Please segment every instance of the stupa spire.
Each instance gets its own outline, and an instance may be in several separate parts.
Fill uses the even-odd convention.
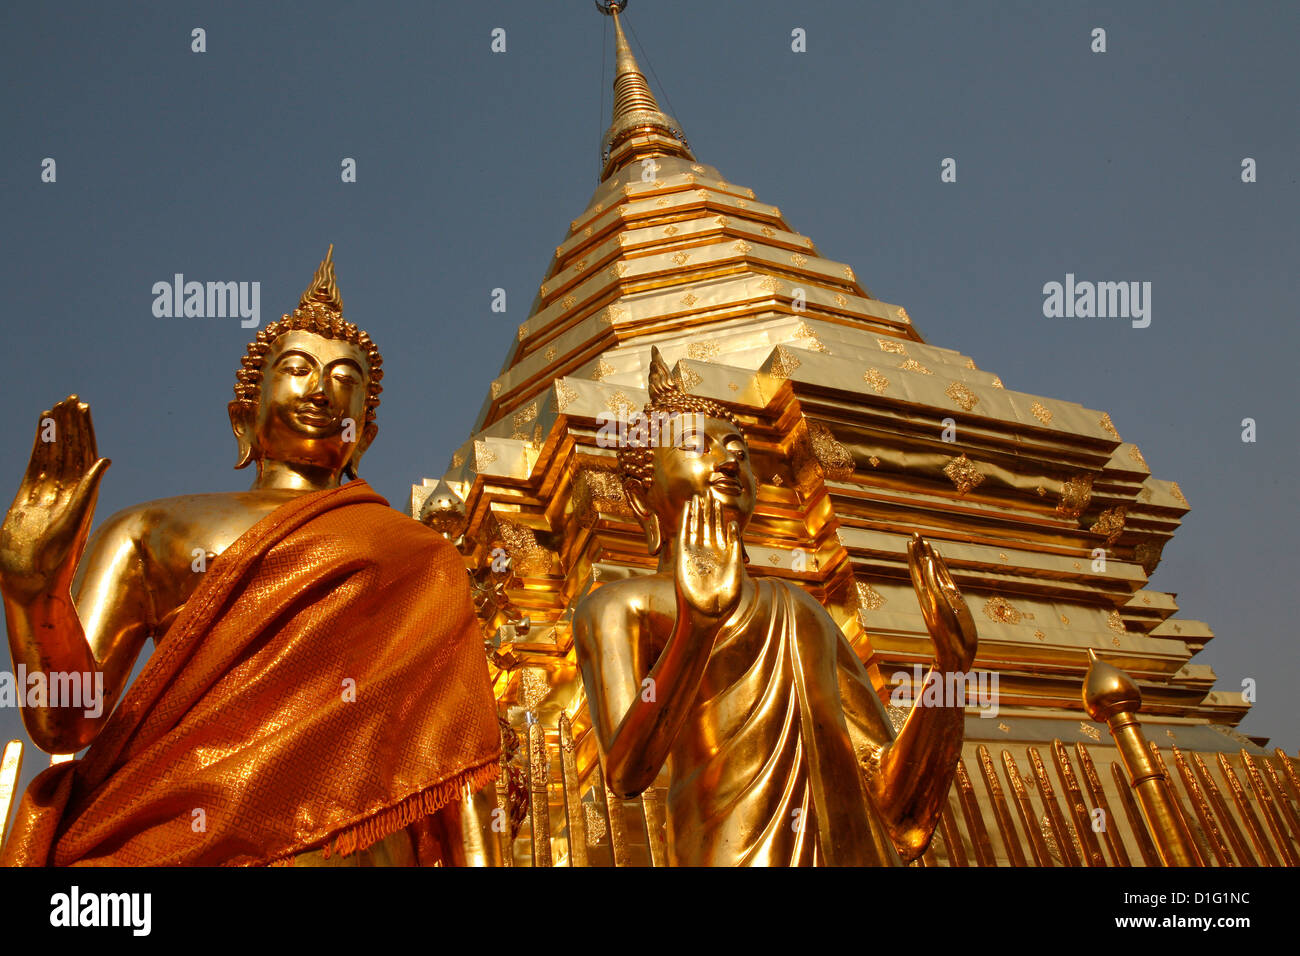
[[[659,155],[694,159],[680,126],[675,119],[662,111],[633,54],[622,27],[619,14],[626,8],[628,0],[596,0],[596,6],[614,21],[615,45],[614,97],[611,124],[602,141],[602,181],[626,165],[644,158]]]

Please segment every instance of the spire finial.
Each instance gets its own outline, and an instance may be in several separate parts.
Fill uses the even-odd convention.
[[[602,142],[602,181],[618,169],[637,159],[658,155],[673,155],[694,160],[677,120],[662,112],[644,75],[641,71],[623,31],[619,14],[627,8],[628,0],[593,0],[601,13],[613,17],[615,37],[614,97],[611,124]]]
[[[637,110],[659,112],[659,105],[636,61],[621,25],[619,13],[625,4],[613,4],[609,14],[614,21],[615,41],[615,69],[613,119],[616,123],[619,118]]]
[[[332,256],[333,246],[331,242],[325,257],[315,271],[312,281],[300,298],[299,308],[303,308],[312,303],[319,303],[342,315],[343,305],[337,284]]]

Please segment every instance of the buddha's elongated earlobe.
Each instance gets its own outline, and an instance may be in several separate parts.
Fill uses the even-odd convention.
[[[658,516],[645,500],[643,486],[639,480],[629,480],[625,485],[625,491],[630,508],[641,523],[646,537],[648,551],[651,556],[657,555],[662,549],[664,544],[662,526]]]
[[[248,401],[235,400],[228,403],[228,411],[233,432],[238,442],[238,460],[234,467],[238,470],[246,467],[254,460],[255,454],[253,412]]]
[[[648,550],[651,555],[656,555],[663,549],[663,539],[661,525],[658,517],[655,513],[651,512],[643,524],[646,537]]]

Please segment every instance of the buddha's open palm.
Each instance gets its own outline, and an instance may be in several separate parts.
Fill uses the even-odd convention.
[[[935,644],[937,661],[943,671],[968,671],[973,664],[978,644],[978,636],[972,615],[945,564],[934,548],[917,533],[908,544],[908,562],[913,585],[927,627]]]
[[[0,528],[0,586],[11,599],[27,600],[68,587],[87,540],[100,481],[111,461],[98,457],[89,406],[74,395],[42,413],[28,467],[16,496]]]
[[[721,504],[710,497],[696,496],[684,511],[678,537],[675,568],[675,579],[678,595],[687,610],[709,621],[715,621],[731,613],[739,602],[743,575],[743,555],[740,530],[735,521],[725,525]]]

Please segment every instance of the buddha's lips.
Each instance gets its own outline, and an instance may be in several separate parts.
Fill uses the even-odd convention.
[[[296,413],[299,420],[309,425],[320,427],[326,427],[335,424],[335,418],[326,413],[311,409],[301,409]]]
[[[725,476],[718,476],[710,479],[710,486],[724,493],[734,495],[739,495],[743,493],[743,488],[739,481],[733,478]]]

